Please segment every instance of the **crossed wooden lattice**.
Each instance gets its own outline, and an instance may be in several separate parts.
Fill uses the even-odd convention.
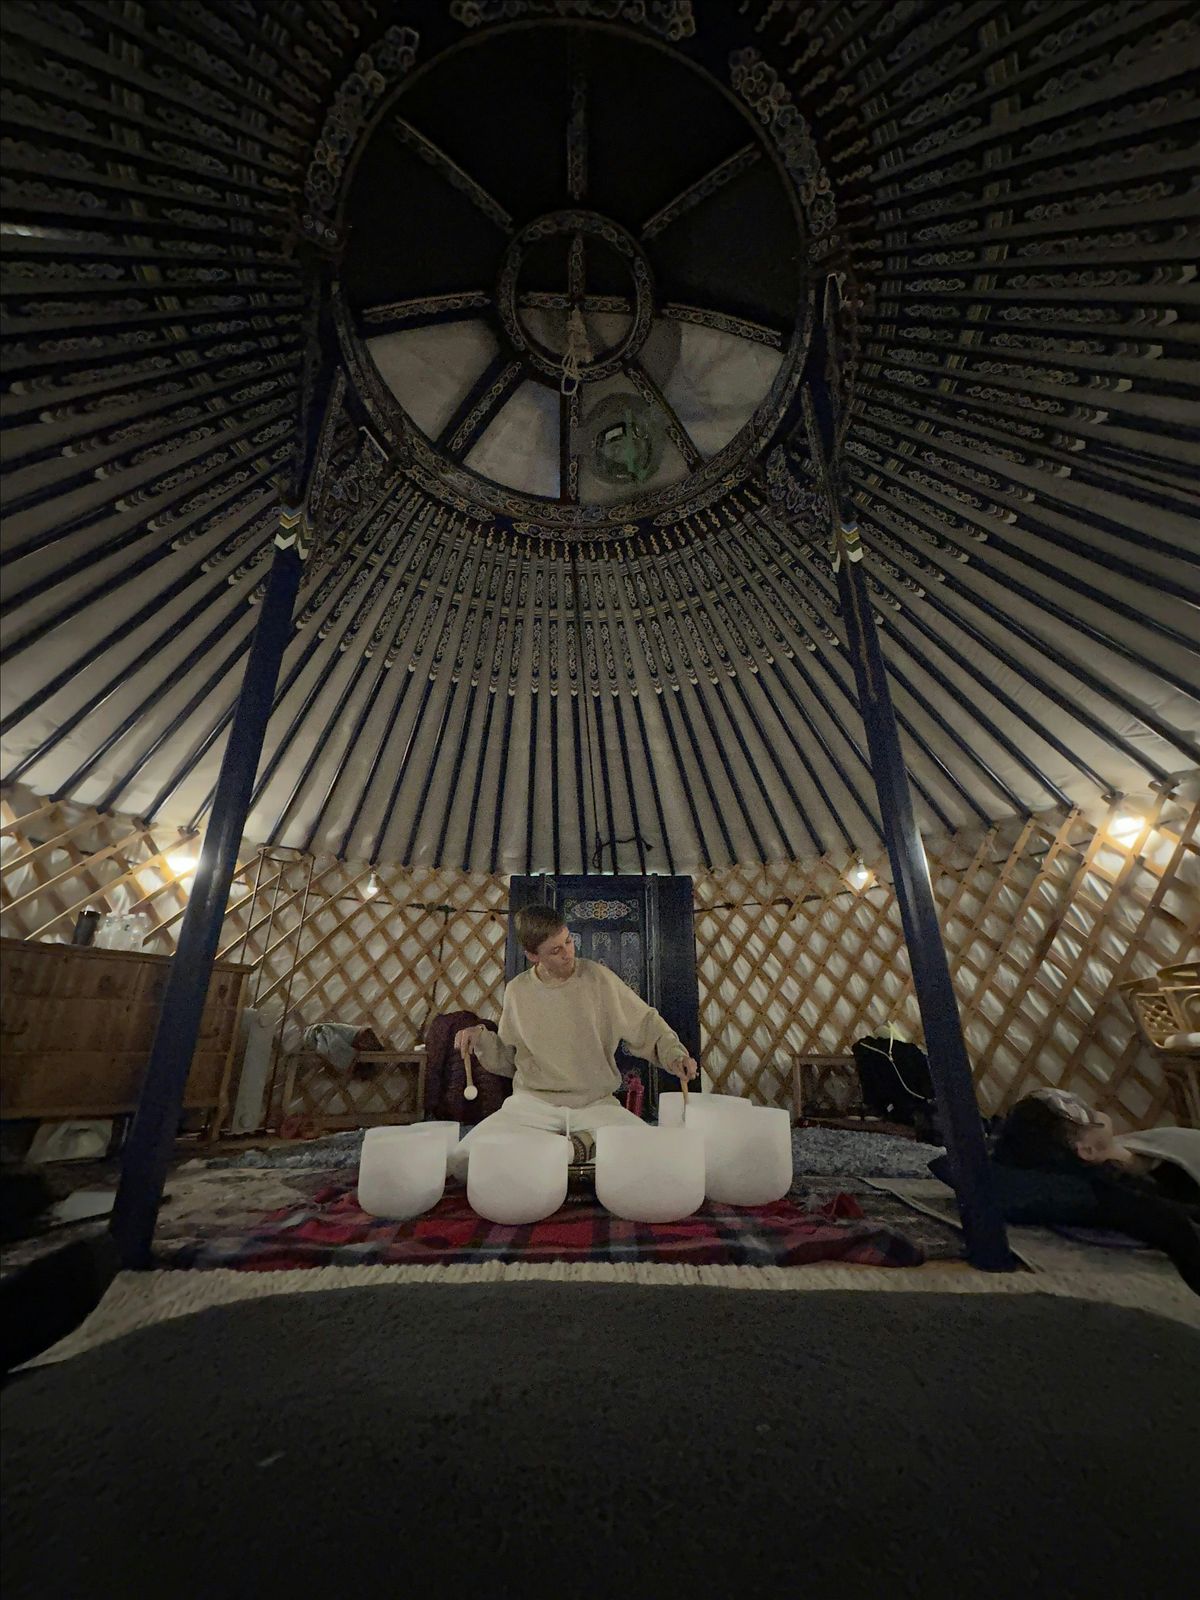
[[[1157,801],[1137,838],[1123,843],[1076,812],[1011,820],[928,845],[930,874],[982,1104],[993,1111],[1040,1083],[1075,1088],[1125,1126],[1147,1126],[1169,1114],[1167,1089],[1117,986],[1192,955],[1200,935],[1200,900],[1194,881],[1200,808]],[[411,1049],[435,1013],[463,1009],[497,1017],[503,992],[508,885],[503,877],[441,868],[377,867],[250,847],[239,862],[221,937],[221,955],[254,965],[252,1002],[286,1024],[284,1049],[296,1049],[303,1026],[330,1019],[371,1026],[390,1049]],[[715,1088],[771,1104],[788,1104],[793,1056],[845,1054],[855,1039],[897,1020],[916,1038],[921,1030],[897,903],[882,852],[864,864],[874,876],[861,890],[851,883],[847,859],[743,865],[696,876],[694,895],[704,1065]],[[178,831],[18,794],[0,801],[0,928],[6,936],[67,941],[80,910],[139,911],[147,917],[145,949],[171,951],[187,902],[187,878],[168,859],[183,843]]]

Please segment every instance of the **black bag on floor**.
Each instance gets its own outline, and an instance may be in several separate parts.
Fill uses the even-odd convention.
[[[859,1040],[851,1048],[859,1073],[863,1102],[869,1114],[888,1121],[903,1123],[927,1131],[933,1131],[936,1119],[933,1085],[926,1055],[918,1046],[883,1035]]]

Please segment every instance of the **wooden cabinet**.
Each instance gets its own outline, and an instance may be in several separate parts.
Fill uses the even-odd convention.
[[[0,1119],[45,1119],[112,1116],[134,1111],[164,996],[169,956],[4,939],[0,941]],[[184,1108],[215,1110],[214,1131],[226,1119],[244,985],[251,968],[221,961],[214,966],[184,1100]]]

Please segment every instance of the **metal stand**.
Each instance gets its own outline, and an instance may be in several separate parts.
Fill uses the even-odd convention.
[[[124,1269],[149,1266],[150,1248],[231,884],[282,657],[291,634],[292,615],[303,563],[295,545],[276,549],[234,718],[231,726],[195,880],[182,924],[142,1091],[123,1154],[121,1177],[110,1225]]]

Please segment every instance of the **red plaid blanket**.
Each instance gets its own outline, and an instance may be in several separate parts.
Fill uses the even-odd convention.
[[[829,1260],[889,1267],[919,1266],[926,1257],[919,1246],[894,1230],[861,1221],[862,1211],[851,1195],[837,1195],[817,1212],[805,1211],[791,1199],[752,1209],[706,1204],[692,1217],[673,1224],[638,1224],[617,1218],[593,1201],[569,1204],[545,1221],[521,1227],[486,1222],[469,1207],[464,1188],[455,1188],[429,1213],[405,1224],[373,1218],[359,1209],[355,1187],[339,1183],[319,1191],[311,1201],[267,1215],[251,1233],[234,1238],[212,1238],[171,1256],[164,1266],[264,1271],[333,1265],[456,1265],[489,1262],[589,1261],[674,1263],[695,1265],[794,1266]]]

